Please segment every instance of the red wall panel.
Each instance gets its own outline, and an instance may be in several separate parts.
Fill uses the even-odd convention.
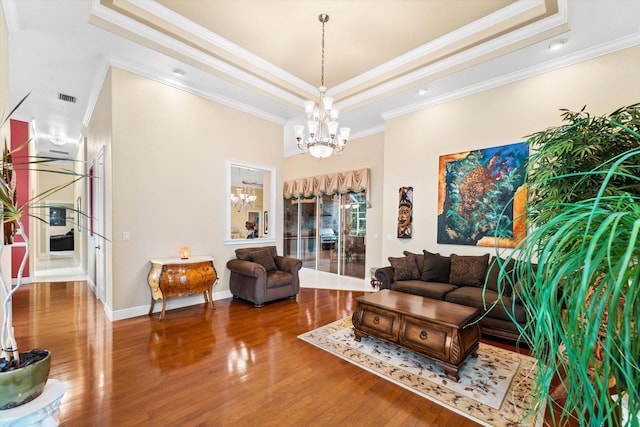
[[[28,145],[24,145],[18,152],[14,153],[13,158],[15,165],[17,201],[19,206],[24,204],[28,201],[29,193],[29,174],[28,167],[25,163],[28,158]],[[19,147],[29,139],[29,123],[16,120],[10,120],[11,140],[11,147]],[[12,278],[16,278],[20,263],[25,252],[25,248],[13,246],[11,249],[12,253]],[[26,211],[21,218],[25,235],[29,237],[29,219]],[[23,271],[23,278],[30,278],[28,259]],[[22,238],[15,236],[14,242],[20,242]]]

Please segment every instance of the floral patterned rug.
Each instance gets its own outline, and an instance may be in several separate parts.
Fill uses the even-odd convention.
[[[372,337],[362,338],[360,342],[355,340],[351,319],[348,317],[298,336],[303,340],[333,354],[479,423],[488,426],[527,426],[542,425],[544,408],[540,408],[538,417],[533,413],[534,402],[530,402],[531,380],[535,373],[536,364],[533,358],[485,344],[480,342],[477,358],[469,357],[459,372],[460,379],[457,383],[447,378],[443,369],[424,356]]]

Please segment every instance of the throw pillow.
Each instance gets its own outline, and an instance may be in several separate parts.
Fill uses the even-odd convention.
[[[267,272],[272,271],[277,269],[276,265],[271,253],[268,249],[263,249],[259,250],[251,251],[250,260],[263,266]]]
[[[470,286],[483,287],[488,265],[489,253],[481,256],[460,256],[452,253],[451,258],[450,283],[459,286]]]
[[[408,251],[403,251],[404,256],[414,256],[416,261],[419,273],[422,274],[422,271],[424,267],[424,256],[422,253],[418,254],[413,253]]]
[[[394,270],[394,281],[405,280],[418,280],[420,277],[415,257],[411,256],[406,256],[404,257],[397,257],[399,258],[389,257],[388,259],[390,263]]]
[[[434,282],[449,283],[451,261],[450,257],[440,255],[428,252],[429,251],[424,250],[424,267],[422,271],[421,280],[429,282]]]

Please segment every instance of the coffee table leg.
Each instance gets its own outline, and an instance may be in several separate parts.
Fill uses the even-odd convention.
[[[369,335],[367,334],[362,332],[357,329],[354,328],[355,340],[359,342],[360,342],[362,337],[365,337]]]
[[[458,369],[451,368],[447,367],[445,367],[445,372],[447,377],[452,380],[456,382],[460,381],[459,380]]]

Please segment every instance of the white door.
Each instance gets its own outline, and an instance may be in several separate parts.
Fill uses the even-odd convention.
[[[105,235],[105,175],[104,152],[104,146],[99,151],[96,158],[94,166],[93,189],[93,194],[94,208],[93,212],[94,226],[94,233],[96,268],[96,290],[98,300],[105,302],[105,287],[106,279],[105,272],[106,240],[104,239]]]

